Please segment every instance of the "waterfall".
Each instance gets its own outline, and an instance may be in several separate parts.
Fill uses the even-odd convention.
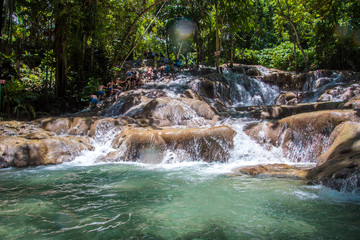
[[[244,73],[236,73],[227,71],[223,74],[211,73],[200,77],[184,73],[180,73],[172,77],[163,77],[157,80],[148,82],[140,89],[124,92],[116,103],[103,112],[103,116],[112,118],[121,117],[135,117],[148,109],[147,105],[156,100],[153,104],[159,107],[153,115],[159,118],[163,116],[171,124],[166,127],[172,129],[207,128],[211,127],[207,119],[194,110],[194,106],[183,103],[186,91],[192,90],[209,104],[213,105],[220,101],[226,107],[272,105],[279,93],[279,87],[262,82],[262,77],[269,74],[269,69],[262,67],[258,67],[259,76],[250,76]],[[278,144],[279,148],[273,147],[262,147],[242,131],[246,125],[252,121],[236,118],[229,118],[218,122],[215,126],[230,126],[236,133],[232,149],[222,146],[224,151],[229,152],[230,156],[225,165],[219,168],[227,171],[236,166],[243,165],[291,162],[295,163],[300,158],[307,162],[312,158],[311,151],[312,145],[308,149],[300,148],[302,144],[290,146],[294,150],[283,155],[282,144]],[[122,130],[114,127],[114,122],[107,123],[104,119],[104,124],[100,124],[94,136],[94,151],[90,151],[77,158],[73,163],[82,164],[86,162],[97,163],[103,161],[122,162],[133,161],[124,157],[129,149],[123,141],[119,147],[114,148],[113,143]],[[197,162],[200,164],[204,163],[203,155],[195,154],[201,151],[201,143],[194,140],[194,144],[188,149],[171,145],[164,151],[153,147],[140,150],[146,153],[146,157],[154,159],[146,163],[154,163],[162,165],[179,165]],[[183,125],[185,119],[187,124]]]
[[[302,91],[305,92],[309,93],[307,97],[305,97],[302,101],[303,103],[307,103],[316,102],[321,94],[323,94],[325,90],[326,90],[337,85],[342,82],[343,79],[341,74],[337,72],[331,72],[315,71],[310,74],[309,78],[305,83],[303,87]]]
[[[231,93],[231,99],[234,107],[251,106],[268,105],[272,105],[279,94],[279,89],[276,85],[272,86],[268,84],[261,81],[261,78],[248,76],[244,74],[232,73],[230,74],[226,74],[224,75],[230,87]]]

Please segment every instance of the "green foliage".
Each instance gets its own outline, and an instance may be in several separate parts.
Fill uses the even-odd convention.
[[[98,87],[101,83],[101,79],[99,78],[89,78],[89,79],[86,86],[83,88],[82,92],[82,96],[81,101],[84,102],[88,103],[90,95],[98,93],[97,92]]]
[[[258,50],[246,49],[236,49],[235,51],[235,55],[236,61],[245,64],[250,64],[248,65],[256,64],[260,64],[260,59],[259,52]]]
[[[18,77],[17,71],[15,69],[12,65],[12,56],[8,56],[0,52],[0,70],[1,68],[0,75],[0,79],[10,80]]]
[[[295,71],[295,63],[294,65],[295,58],[293,49],[294,49],[293,43],[288,42],[284,42],[279,45],[273,48],[267,48],[260,51],[259,56],[259,63],[262,65],[272,68],[281,69],[291,71]],[[301,54],[299,50],[297,48],[296,52],[298,60],[299,59],[301,58]],[[305,65],[300,65],[300,67],[303,71],[305,69]],[[303,60],[302,63],[304,64]]]
[[[209,0],[167,0],[162,8],[162,4],[155,4],[160,0],[126,0],[122,1],[112,0],[69,0],[41,1],[17,0],[8,2],[15,3],[14,7],[4,13],[0,38],[1,43],[0,50],[6,52],[11,51],[10,57],[0,53],[0,77],[10,81],[1,109],[9,114],[33,116],[33,111],[50,111],[50,102],[54,103],[51,111],[59,112],[62,106],[64,111],[70,109],[65,106],[81,106],[96,89],[97,85],[106,83],[123,70],[119,68],[121,62],[138,41],[141,41],[129,59],[142,59],[144,50],[152,49],[167,56],[171,59],[175,59],[182,45],[181,58],[191,64],[215,64],[216,32],[218,32],[221,52],[220,63],[229,63],[234,52],[236,62],[250,64],[261,64],[268,67],[291,71],[305,71],[305,59],[311,69],[323,68],[360,70],[360,1],[316,0],[303,1],[297,0]],[[190,34],[180,41],[178,37],[178,24],[187,21],[193,28]],[[55,98],[56,93],[63,98]],[[32,108],[24,104],[37,106]]]
[[[10,111],[8,111],[8,114],[15,114],[16,118],[21,118],[25,117],[30,118],[35,118],[36,116],[34,105],[34,102],[38,99],[38,94],[28,90],[28,85],[23,83],[19,80],[13,80],[8,82],[4,87],[4,96],[2,102],[3,105],[7,106],[7,109],[13,109]]]
[[[236,58],[238,62],[245,64],[257,64],[265,66],[269,68],[273,68],[280,69],[288,71],[295,71],[295,61],[294,48],[293,43],[289,42],[283,42],[277,46],[273,48],[266,48],[261,50],[241,49],[236,49]],[[305,63],[301,56],[299,49],[296,49],[296,52],[298,64],[298,70],[305,71]],[[308,58],[312,60],[314,59],[314,52],[312,49],[308,49],[304,52]],[[316,63],[312,61],[312,69],[316,68]]]

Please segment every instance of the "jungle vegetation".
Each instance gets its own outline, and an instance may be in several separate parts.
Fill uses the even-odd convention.
[[[206,0],[15,0],[0,0],[0,79],[6,80],[6,84],[1,87],[1,118],[31,118],[76,110],[88,103],[90,94],[94,92],[99,84],[108,82],[118,74],[123,74],[122,69],[125,60],[138,60],[143,58],[144,51],[151,49],[173,60],[178,56],[186,63],[195,65],[216,66],[226,63],[258,64],[287,71],[302,72],[318,69],[345,69],[360,72],[360,0]]]

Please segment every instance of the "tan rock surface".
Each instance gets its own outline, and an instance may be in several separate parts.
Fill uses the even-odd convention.
[[[82,137],[74,137],[70,136],[64,137],[59,137],[55,136],[42,139],[28,139],[21,137],[12,137],[0,139],[0,167],[20,167],[44,165],[57,164],[72,160],[81,153],[85,149],[89,150],[93,148],[90,144],[90,139]]]
[[[273,177],[285,177],[305,179],[308,171],[310,169],[309,167],[305,167],[295,166],[284,164],[265,164],[267,165],[262,165],[246,166],[237,168],[233,170],[234,174],[239,174],[239,173],[243,174],[254,175],[261,175]]]
[[[318,166],[311,170],[308,175],[308,179],[321,182],[339,190],[342,188],[347,188],[351,187],[356,188],[357,183],[357,191],[360,192],[360,122],[345,122],[337,127],[334,131],[331,137],[331,146],[324,153],[320,155],[317,164]],[[348,182],[345,180],[350,178],[355,178]],[[348,184],[349,186],[343,185]]]
[[[335,128],[337,126],[343,122],[350,121],[360,121],[360,119],[355,110],[334,110],[332,111],[321,111],[299,114],[284,118],[278,121],[265,123],[254,124],[250,125],[244,130],[246,134],[250,136],[259,143],[264,145],[268,148],[271,148],[271,146],[282,147],[284,153],[294,161],[307,161],[316,162],[317,156],[327,149],[328,145],[328,139]],[[307,159],[298,159],[306,154],[304,153],[307,152]],[[294,154],[294,151],[299,152]]]
[[[148,121],[148,124],[160,127],[169,126],[182,125],[191,126],[200,126],[206,124],[215,124],[218,119],[218,117],[214,109],[209,106],[206,102],[195,99],[187,98],[174,98],[164,97],[162,98],[157,98],[148,103],[142,110],[142,111],[134,115],[134,118],[139,119],[147,119],[144,121]]]
[[[119,159],[126,161],[135,161],[157,163],[162,161],[167,151],[173,151],[181,154],[180,158],[182,157],[206,161],[210,162],[215,161],[226,162],[230,156],[229,150],[233,149],[233,139],[235,134],[234,130],[227,126],[222,126],[220,127],[216,127],[204,129],[163,129],[163,130],[124,128],[118,137],[113,142],[113,147],[119,149],[119,150],[108,155],[106,159],[108,161],[113,161]]]

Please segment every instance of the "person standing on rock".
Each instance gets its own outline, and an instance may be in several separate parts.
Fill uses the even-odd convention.
[[[137,72],[134,72],[132,77],[131,78],[131,86],[135,88],[136,87],[136,83],[138,76],[137,77]]]
[[[104,85],[100,85],[98,88],[98,99],[100,100],[105,97],[105,93],[103,89],[106,87]]]
[[[146,75],[149,81],[151,79],[153,72],[153,71],[152,67],[149,67],[147,71],[147,74]]]
[[[91,100],[89,106],[89,111],[91,111],[92,107],[97,105],[98,99],[96,95],[90,95]]]
[[[166,64],[164,71],[164,72],[166,76],[169,75],[170,71],[170,67],[169,64]]]
[[[113,81],[110,81],[109,83],[108,81],[107,88],[110,93],[110,96],[112,96],[113,92],[114,85]]]

